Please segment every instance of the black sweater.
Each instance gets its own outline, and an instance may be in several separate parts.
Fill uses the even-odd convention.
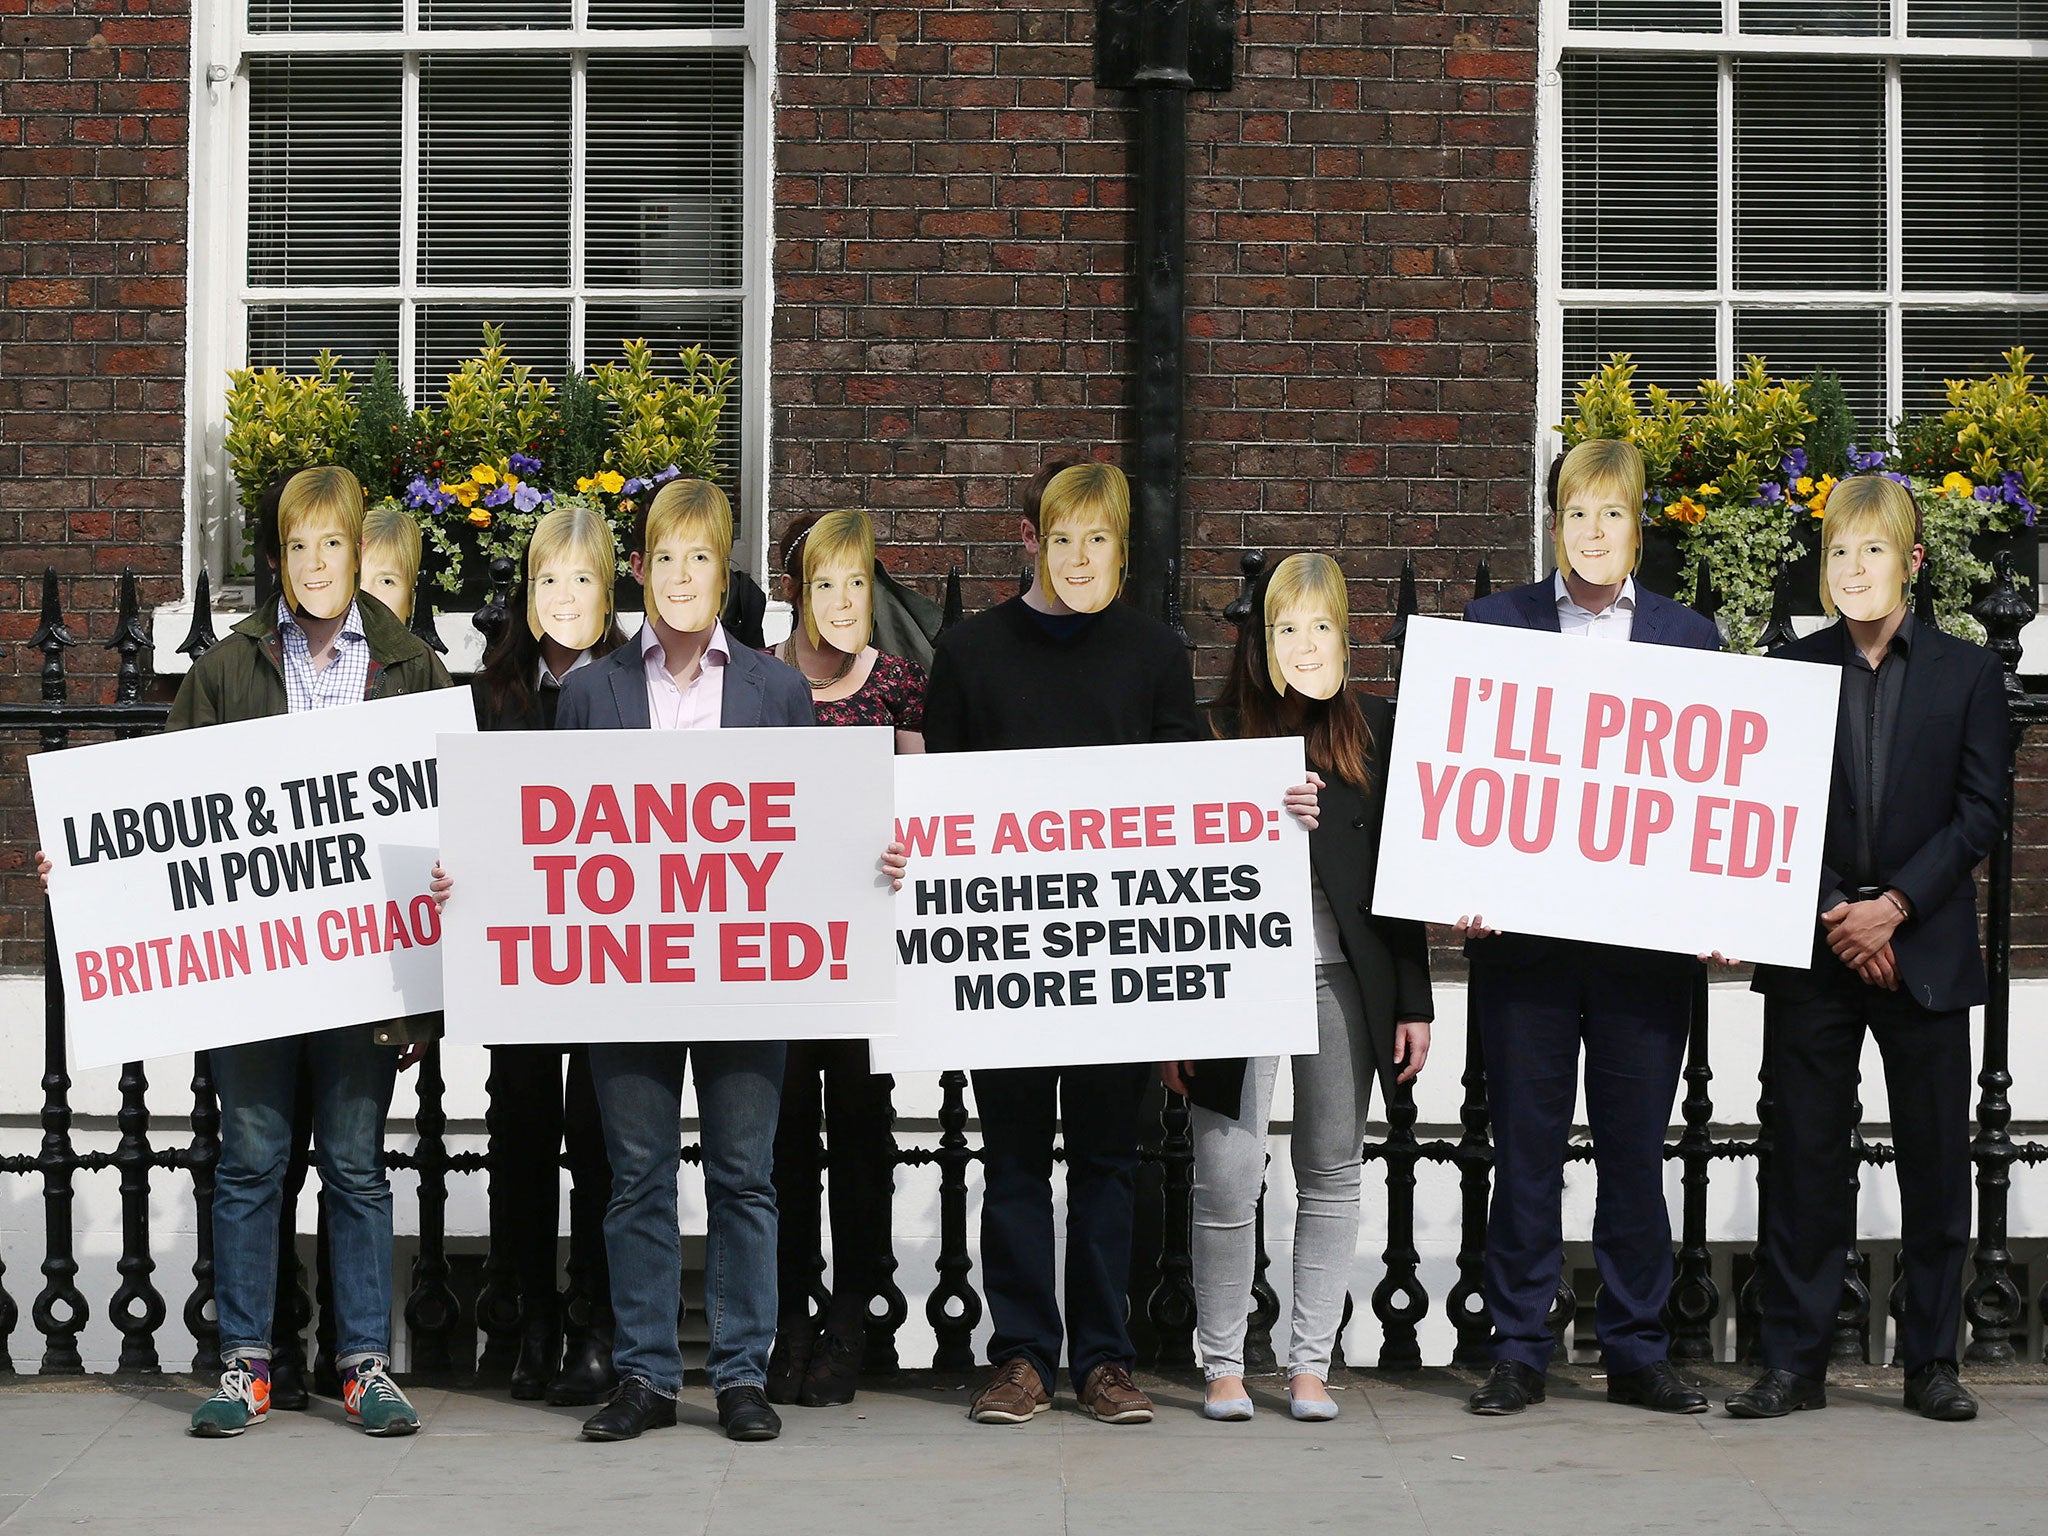
[[[1193,741],[1207,736],[1198,719],[1189,657],[1170,629],[1127,604],[1116,601],[1068,637],[1055,636],[1019,597],[965,620],[944,633],[937,641],[925,701],[923,732],[928,752],[947,752]]]

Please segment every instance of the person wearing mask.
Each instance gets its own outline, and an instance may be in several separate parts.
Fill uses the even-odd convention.
[[[420,527],[402,506],[383,504],[366,511],[363,525],[361,587],[382,602],[402,624],[411,622],[422,555],[422,537]]]
[[[1296,554],[1260,579],[1212,720],[1219,738],[1298,737],[1322,781],[1319,823],[1310,836],[1318,1050],[1292,1058],[1293,1110],[1290,1149],[1299,1203],[1293,1242],[1290,1339],[1286,1364],[1292,1417],[1318,1422],[1339,1416],[1327,1382],[1357,1246],[1363,1176],[1361,1153],[1375,1074],[1389,1093],[1418,1076],[1428,1057],[1433,1010],[1426,931],[1420,922],[1375,916],[1371,899],[1393,712],[1385,699],[1349,689],[1349,601],[1342,571],[1327,554]],[[1279,1058],[1163,1063],[1165,1086],[1190,1098],[1194,1149],[1192,1260],[1207,1417],[1224,1421],[1252,1418],[1242,1359],[1256,1260],[1255,1214],[1265,1181],[1267,1133]]]
[[[1847,478],[1830,495],[1822,522],[1822,605],[1842,622],[1780,648],[1777,657],[1840,669],[1840,705],[1811,966],[1759,966],[1752,985],[1765,996],[1767,1057],[1777,1107],[1763,1179],[1761,1377],[1725,1403],[1732,1416],[1759,1419],[1826,1407],[1825,1372],[1854,1224],[1856,1094],[1865,1033],[1875,1038],[1883,1062],[1899,1179],[1905,1304],[1897,1342],[1908,1409],[1943,1422],[1974,1419],[1978,1404],[1957,1377],[1963,1270],[1971,1234],[1971,1008],[1987,1001],[1972,869],[1992,851],[2004,822],[2010,722],[2002,669],[1992,652],[1916,621],[1908,601],[1923,556],[1917,507],[1908,488],[1880,474]]]
[[[562,1405],[602,1403],[617,1384],[612,1368],[613,1331],[603,1225],[611,1178],[586,1046],[508,1045],[491,1048],[488,1084],[489,1216],[493,1261],[511,1272],[519,1300],[519,1345],[510,1383],[511,1397]],[[480,730],[548,730],[554,726],[565,681],[626,644],[612,612],[617,550],[609,524],[595,508],[565,505],[542,514],[524,550],[522,590],[513,619],[490,650],[474,688]],[[568,1294],[558,1291],[559,1173],[565,1151],[571,1179]]]
[[[1494,1141],[1494,1178],[1485,1249],[1485,1293],[1495,1335],[1493,1371],[1467,1402],[1477,1415],[1512,1415],[1544,1400],[1546,1371],[1556,1346],[1547,1320],[1561,1282],[1563,1165],[1575,1111],[1582,1053],[1597,1183],[1592,1239],[1601,1284],[1595,1313],[1610,1401],[1667,1412],[1703,1413],[1707,1398],[1670,1367],[1663,1311],[1674,1271],[1663,1175],[1665,1139],[1677,1093],[1699,963],[1695,957],[1543,937],[1492,933],[1477,912],[1457,925],[1470,961],[1470,1008],[1483,1046]],[[1719,649],[1717,627],[1696,612],[1638,585],[1645,467],[1634,444],[1596,439],[1571,449],[1558,474],[1553,517],[1554,575],[1468,604],[1465,619],[1582,638],[1593,643],[1633,643]]]
[[[984,1191],[981,1228],[984,1287],[993,1324],[990,1377],[972,1399],[969,1415],[980,1424],[1023,1425],[1047,1410],[1063,1353],[1082,1411],[1106,1423],[1149,1423],[1154,1407],[1130,1375],[1135,1360],[1126,1322],[1140,1116],[1156,1065],[1141,1062],[981,1070],[972,1077],[983,1137]],[[930,753],[1195,741],[1203,738],[1186,649],[1167,626],[1120,601],[1130,527],[1130,492],[1124,473],[1111,464],[1091,461],[1047,464],[1027,496],[1019,534],[1035,575],[1027,592],[956,625],[937,642],[924,709],[924,738]],[[1056,1126],[1065,1144],[1067,1205],[1064,1316],[1056,1273],[1051,1179]],[[1312,827],[1315,817],[1314,776],[1287,794],[1287,808]]]
[[[870,1071],[865,1040],[789,1042],[774,1157],[779,1223],[777,1341],[768,1369],[770,1402],[825,1406],[852,1402],[864,1357],[869,1308],[885,1277],[894,1181],[892,1077]],[[891,727],[898,753],[920,753],[925,672],[916,663],[882,651],[876,644],[877,567],[874,527],[864,511],[809,514],[790,525],[782,549],[785,590],[795,621],[780,656],[806,677],[818,725]],[[810,1313],[820,1229],[821,1129],[830,1132],[830,1247],[833,1269],[829,1303],[815,1324]]]

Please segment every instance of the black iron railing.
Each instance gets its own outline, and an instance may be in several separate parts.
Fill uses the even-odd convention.
[[[140,1062],[121,1069],[115,1149],[83,1153],[74,1140],[60,970],[46,915],[44,1068],[40,1150],[0,1158],[0,1174],[40,1178],[45,1212],[40,1288],[30,1308],[44,1375],[82,1372],[79,1336],[92,1310],[78,1283],[73,1206],[77,1175],[113,1170],[118,1178],[123,1236],[108,1316],[121,1336],[120,1370],[160,1370],[158,1336],[168,1316],[152,1250],[148,1205],[154,1173],[189,1176],[198,1224],[191,1286],[181,1311],[195,1372],[215,1369],[210,1208],[221,1126],[205,1053],[195,1056],[189,1113],[180,1116],[179,1145],[153,1146],[148,1078]],[[1418,1327],[1431,1308],[1416,1241],[1416,1175],[1425,1162],[1456,1168],[1462,1205],[1456,1279],[1444,1298],[1459,1364],[1486,1361],[1489,1329],[1480,1288],[1492,1155],[1479,1032],[1467,1030],[1457,1139],[1421,1140],[1411,1090],[1399,1086],[1386,1107],[1386,1135],[1366,1145],[1365,1157],[1385,1170],[1387,1227],[1382,1274],[1368,1301],[1383,1333],[1377,1364],[1402,1369],[1422,1364]],[[1990,973],[1974,1144],[1978,1206],[1974,1269],[1964,1297],[1971,1362],[2013,1362],[2025,1306],[2006,1232],[2013,1165],[2048,1161],[2048,1145],[2012,1140],[2009,1049],[2013,875],[2011,813],[1988,867],[1986,944]],[[457,1294],[444,1224],[450,1177],[487,1170],[486,1154],[449,1151],[440,1050],[432,1047],[419,1065],[416,1150],[385,1155],[418,1178],[419,1243],[403,1308],[415,1374],[470,1375],[479,1361],[508,1360],[517,1341],[509,1277],[490,1261],[481,1291]],[[1768,1159],[1775,1108],[1766,1066],[1760,1085],[1753,1141],[1714,1135],[1708,987],[1697,985],[1683,1077],[1682,1129],[1665,1154],[1681,1165],[1679,1238],[1669,1312],[1674,1358],[1712,1359],[1715,1333],[1731,1304],[1714,1281],[1707,1209],[1714,1163]],[[1146,1149],[1144,1244],[1134,1264],[1133,1320],[1148,1364],[1171,1367],[1192,1363],[1194,1313],[1188,1226],[1192,1148],[1185,1102],[1162,1093],[1158,1136]],[[0,704],[0,734],[34,733],[43,751],[63,750],[75,733],[139,734],[162,728],[168,708],[141,700],[149,642],[132,575],[123,574],[112,640],[118,659],[112,704],[71,703],[64,655],[78,643],[61,613],[57,576],[47,572],[34,648],[42,652],[40,702]],[[968,1234],[969,1169],[976,1159],[963,1072],[942,1074],[936,1147],[900,1149],[898,1165],[938,1169],[940,1245],[925,1313],[937,1342],[930,1366],[945,1373],[969,1370],[981,1310]],[[2023,692],[2017,680],[2021,630],[2035,610],[2007,563],[1975,611],[2005,667],[2013,712],[2012,752],[2048,714],[2048,699]],[[1861,1253],[1846,1251],[1835,1343],[1837,1357],[1870,1358],[1874,1311]],[[871,1316],[870,1367],[891,1367],[909,1303],[891,1268]],[[1247,1365],[1270,1369],[1277,1302],[1266,1276],[1263,1212]],[[1737,1355],[1752,1357],[1759,1313],[1753,1259],[1731,1300]],[[178,650],[195,658],[215,642],[207,582],[200,576],[191,628]],[[0,1372],[16,1370],[10,1346],[21,1320],[0,1254]],[[507,621],[510,563],[499,562],[491,601],[476,620],[487,635]],[[1412,563],[1403,571],[1389,643],[1398,646],[1418,605]],[[432,593],[422,587],[412,626],[434,646]],[[1567,1277],[1551,1319],[1561,1335],[1579,1308]],[[300,1292],[278,1325],[304,1329],[313,1307]],[[1769,638],[1792,632],[1785,581]],[[1857,1136],[1862,1165],[1890,1162],[1890,1147],[1864,1144]],[[1242,597],[1225,614],[1241,624],[1249,611]],[[1477,594],[1491,587],[1484,560],[1473,583]],[[948,617],[958,615],[957,585],[949,584]],[[1263,567],[1255,554],[1244,560],[1247,579]],[[1589,1161],[1583,1141],[1568,1155]]]

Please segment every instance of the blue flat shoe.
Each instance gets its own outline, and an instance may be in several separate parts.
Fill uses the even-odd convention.
[[[1325,1422],[1339,1418],[1340,1407],[1335,1401],[1322,1401],[1290,1399],[1290,1410],[1294,1420],[1308,1422]]]
[[[1204,1402],[1202,1409],[1203,1415],[1210,1420],[1225,1422],[1239,1422],[1251,1420],[1254,1413],[1254,1405],[1250,1397],[1238,1397]]]

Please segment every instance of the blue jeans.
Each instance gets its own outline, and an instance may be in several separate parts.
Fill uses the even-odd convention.
[[[291,1143],[294,1091],[303,1053],[313,1086],[315,1156],[328,1212],[338,1364],[345,1370],[371,1356],[390,1358],[393,1234],[391,1192],[382,1161],[383,1130],[395,1083],[399,1048],[375,1043],[371,1026],[359,1024],[308,1035],[214,1049],[209,1060],[221,1110],[221,1148],[212,1209],[216,1303],[223,1358],[270,1358],[281,1198]]]
[[[641,1377],[666,1396],[680,1391],[683,1369],[677,1326],[681,1287],[681,1248],[677,1212],[682,1090],[686,1061],[694,1055],[707,1205],[706,1287],[710,1329],[706,1368],[714,1392],[742,1385],[763,1385],[777,1317],[777,1209],[772,1179],[774,1142],[785,1057],[781,1042],[736,1042],[693,1045],[666,1043],[591,1045],[590,1060],[612,1173],[612,1197],[604,1219],[615,1325],[614,1365],[621,1378]]]

